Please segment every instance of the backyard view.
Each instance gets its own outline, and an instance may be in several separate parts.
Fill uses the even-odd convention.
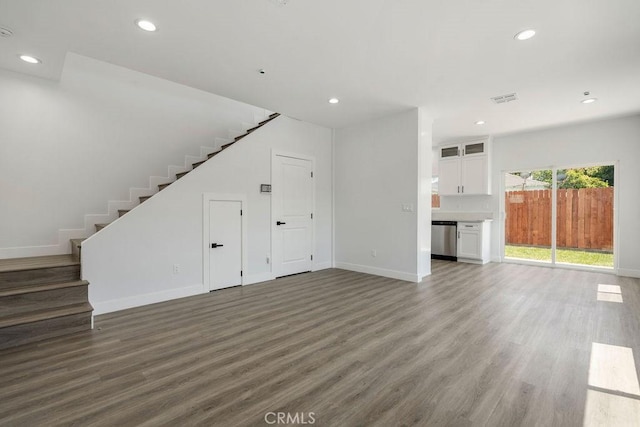
[[[557,170],[556,215],[556,263],[562,263],[606,267],[613,268],[613,202],[614,166],[597,166],[592,167]],[[553,221],[552,214],[552,187],[553,173],[550,169],[536,171],[507,173],[505,177],[505,256],[511,258],[551,262],[552,258],[551,242]]]

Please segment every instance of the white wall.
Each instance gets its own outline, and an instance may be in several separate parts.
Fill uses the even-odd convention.
[[[216,137],[228,137],[229,128],[243,128],[242,122],[253,123],[256,114],[265,113],[262,109],[75,54],[68,54],[60,83],[0,70],[0,258],[45,254],[46,250],[69,249],[69,242],[59,242],[58,229],[84,229],[84,214],[106,212],[108,200],[128,200],[130,187],[149,187],[150,175],[167,176],[169,164],[184,164],[185,155],[200,155],[200,146],[214,146]]]
[[[491,202],[495,217],[500,219],[500,189],[503,170],[523,170],[550,167],[576,166],[594,163],[610,163],[618,162],[618,180],[614,183],[619,194],[617,209],[619,233],[616,237],[618,239],[619,275],[640,277],[640,178],[638,174],[638,166],[640,162],[640,116],[636,116],[597,121],[517,134],[494,138],[492,175],[493,181],[493,194]],[[503,232],[504,221],[494,221],[492,228],[492,258],[497,259],[500,255],[500,243]]]
[[[245,284],[272,279],[271,266],[266,260],[271,251],[271,196],[259,193],[260,185],[271,183],[271,150],[315,157],[314,181],[316,198],[314,217],[315,236],[314,269],[330,268],[332,260],[332,130],[283,117],[279,117],[224,151],[83,243],[83,278],[90,281],[90,301],[98,314],[204,292],[203,267],[203,193],[228,193],[245,195],[247,202],[244,211],[249,226],[246,232],[248,252],[245,274]],[[173,274],[173,264],[180,264],[180,274]]]
[[[430,148],[430,120],[421,121],[421,113],[417,108],[406,112],[336,131],[335,142],[335,218],[336,238],[335,259],[336,267],[417,282],[428,272],[419,260],[426,255],[421,253],[423,242],[419,232],[431,233],[419,225],[419,215],[423,215],[428,223],[430,213],[425,204],[419,201],[422,173],[431,174],[430,165],[423,162],[428,159]],[[413,212],[402,211],[402,204],[412,205]],[[424,137],[420,137],[423,126],[427,127]]]

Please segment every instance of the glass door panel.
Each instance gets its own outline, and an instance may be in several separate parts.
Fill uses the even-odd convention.
[[[532,171],[518,171],[505,173],[505,257],[509,259],[516,259],[548,263],[552,263],[552,183],[553,175],[552,170],[536,170]]]
[[[565,264],[613,268],[613,231],[614,165],[579,168],[558,169],[556,174],[557,182],[556,198],[557,202],[556,215],[556,263]]]

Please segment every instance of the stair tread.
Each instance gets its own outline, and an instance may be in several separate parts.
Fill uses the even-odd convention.
[[[0,290],[0,297],[30,293],[39,292],[72,287],[79,286],[84,286],[89,285],[89,282],[84,280],[73,281],[60,283],[48,284],[40,284],[19,286]]]
[[[204,160],[202,160],[198,162],[193,163],[192,166],[194,168],[195,168],[201,165],[207,161],[206,159]]]
[[[85,240],[86,240],[86,238],[82,238],[80,239],[70,239],[71,243],[77,247],[81,247],[82,242]]]
[[[221,152],[221,150],[217,150],[219,151],[213,152],[208,154],[208,157],[209,159],[213,157]]]
[[[49,319],[66,316],[94,311],[92,305],[89,302],[85,303],[76,304],[50,309],[45,309],[24,313],[20,313],[7,316],[0,316],[0,328],[36,322]]]
[[[60,267],[76,265],[80,264],[77,258],[69,254],[64,255],[58,255],[20,258],[4,259],[0,260],[0,272],[22,271],[27,270],[40,269],[56,267]]]

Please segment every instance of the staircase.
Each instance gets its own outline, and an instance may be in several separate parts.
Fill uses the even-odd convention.
[[[0,260],[0,349],[2,349],[90,329],[92,308],[88,301],[88,282],[80,280],[80,263],[78,258],[72,255],[57,255],[51,256]]]
[[[170,182],[161,184],[158,185],[158,192],[163,190],[179,179],[185,176],[192,171],[209,160],[245,137],[279,116],[279,113],[273,113],[265,120],[261,122],[256,126],[247,130],[245,133],[234,138],[232,142],[222,145],[220,150],[208,154],[206,159],[192,164],[192,170],[187,171],[176,174],[176,179]],[[84,239],[71,239],[72,250],[80,255],[81,248],[81,244]],[[94,224],[97,233],[109,225],[109,223]],[[139,197],[139,205],[150,199],[154,195],[148,195]],[[119,217],[121,217],[130,211],[129,209],[118,210]]]
[[[0,349],[3,349],[91,329],[91,317],[93,309],[88,300],[88,281],[81,280],[80,269],[81,251],[83,239],[71,239],[71,254],[24,258],[17,258],[0,260]],[[208,154],[206,159],[193,163],[191,170],[177,174],[174,181],[158,185],[159,192],[203,164],[224,150],[279,116],[278,112],[274,113],[254,127],[249,129],[231,142],[221,146],[220,150]],[[140,205],[150,199],[153,195],[139,196]],[[96,233],[110,224],[95,224]],[[126,215],[130,209],[119,209],[118,213],[119,217]]]

